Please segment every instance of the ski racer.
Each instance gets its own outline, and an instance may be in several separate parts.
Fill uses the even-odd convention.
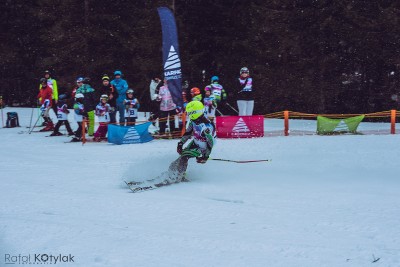
[[[196,157],[197,162],[204,164],[208,159],[214,145],[216,133],[214,124],[204,115],[204,105],[199,101],[191,101],[186,107],[186,111],[190,119],[185,133],[182,137],[180,141],[178,142],[177,151],[181,156],[189,158]],[[183,149],[183,145],[191,138],[193,138],[191,142]]]
[[[128,187],[134,192],[138,192],[146,190],[150,190],[155,188],[180,182],[184,180],[189,158],[196,158],[197,162],[202,164],[206,163],[215,143],[215,125],[207,119],[204,114],[204,105],[199,101],[190,101],[186,107],[186,111],[190,119],[185,133],[182,137],[177,146],[177,151],[180,155],[176,160],[171,163],[167,171],[164,172],[156,178],[141,182],[127,182]],[[191,139],[192,139],[184,149],[183,145]]]

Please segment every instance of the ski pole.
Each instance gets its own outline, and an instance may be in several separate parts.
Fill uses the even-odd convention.
[[[41,115],[39,115],[38,118],[32,128],[33,129],[30,129],[28,133],[31,134],[31,133],[36,126],[38,122],[41,117]]]
[[[32,107],[31,118],[30,119],[29,130],[31,128],[32,124],[32,120],[35,107]]]
[[[245,163],[262,162],[269,162],[273,160],[269,159],[253,160],[233,160],[217,158],[209,158],[209,160],[222,161],[226,162],[241,163]]]
[[[221,110],[216,109],[216,110],[221,116],[225,116],[219,111]]]
[[[228,106],[237,113],[239,114],[240,113],[227,102],[226,103],[227,107]]]
[[[0,104],[1,114],[2,124],[2,128],[4,128],[4,124],[3,111],[3,101],[2,103],[3,99],[2,101],[2,96],[0,96]]]

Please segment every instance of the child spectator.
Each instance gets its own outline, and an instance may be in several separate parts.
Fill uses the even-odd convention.
[[[73,142],[80,142],[82,137],[82,124],[84,115],[86,117],[83,102],[84,95],[81,93],[79,93],[75,95],[75,100],[74,109],[75,121],[76,121],[78,125],[78,129],[75,132],[75,137],[70,141]]]
[[[68,117],[69,111],[67,105],[65,101],[67,97],[65,94],[61,94],[58,98],[57,109],[57,115],[58,121],[55,127],[53,133],[49,135],[52,136],[60,136],[63,134],[59,132],[59,128],[60,128],[62,124],[64,124],[68,132],[69,137],[75,134],[73,132],[68,121]]]
[[[99,123],[99,127],[94,135],[94,141],[99,142],[105,139],[108,129],[108,124],[110,120],[109,116],[110,106],[107,102],[108,100],[108,96],[103,94],[100,98],[100,102],[96,107],[95,113],[98,118]]]
[[[110,116],[110,123],[116,123],[116,119],[117,103],[116,101],[118,97],[118,93],[115,87],[110,83],[110,79],[108,75],[104,74],[102,78],[102,85],[98,91],[99,92],[98,96],[105,95],[103,94],[108,95],[108,104],[110,105],[111,109],[109,112]]]
[[[135,125],[138,113],[138,109],[140,106],[139,101],[134,96],[134,90],[132,89],[128,89],[126,93],[126,98],[123,102],[125,106],[125,115],[126,125],[128,126]]]
[[[213,95],[217,104],[221,103],[221,102],[226,100],[227,96],[227,95],[222,85],[220,84],[219,83],[219,77],[217,76],[213,76],[211,79],[211,84],[205,87],[205,90],[210,90],[212,95]]]
[[[201,103],[202,99],[202,96],[199,88],[195,87],[194,86],[191,90],[191,93],[192,101],[200,101]]]
[[[205,112],[206,117],[212,121],[214,119],[217,106],[217,104],[214,95],[211,94],[211,90],[207,87],[205,89],[205,96],[203,100],[203,101],[205,108]]]
[[[217,105],[219,106],[218,111],[222,110],[222,113],[220,112],[217,113],[221,114],[227,112],[225,105],[227,97],[227,94],[225,90],[221,84],[219,82],[219,77],[217,76],[213,76],[211,79],[211,84],[206,86],[205,89],[205,90],[209,90],[211,91],[211,95],[213,95]]]
[[[77,94],[80,93],[84,95],[84,100],[83,98],[84,103],[85,111],[86,118],[89,118],[88,133],[89,136],[93,136],[94,132],[95,114],[96,103],[97,103],[95,91],[93,87],[91,87],[90,82],[90,78],[86,77],[82,80],[82,85],[76,91]]]
[[[49,110],[51,109],[52,103],[52,94],[53,90],[52,89],[47,83],[47,79],[45,78],[40,78],[41,86],[39,93],[37,97],[39,100],[41,105],[40,109],[42,113],[43,114],[41,114],[46,124],[45,128],[41,129],[40,131],[44,132],[45,131],[53,131],[54,129],[54,125],[49,115]]]
[[[72,89],[71,98],[74,99],[76,94],[76,90],[77,91],[79,87],[81,87],[83,83],[83,79],[85,78],[82,77],[78,77],[76,81],[76,86]]]

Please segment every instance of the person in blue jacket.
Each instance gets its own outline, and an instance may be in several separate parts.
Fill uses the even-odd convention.
[[[126,94],[126,92],[128,89],[128,85],[127,81],[121,78],[122,74],[122,72],[118,70],[117,69],[114,73],[115,79],[112,80],[111,83],[114,86],[118,93],[118,97],[116,100],[117,111],[119,112],[119,123],[123,125],[124,125],[125,121],[125,106],[123,102],[124,102]]]

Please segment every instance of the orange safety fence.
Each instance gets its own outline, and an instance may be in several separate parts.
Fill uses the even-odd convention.
[[[289,135],[289,119],[314,119],[320,116],[337,119],[348,118],[363,115],[367,118],[390,118],[390,133],[395,135],[396,129],[395,127],[396,123],[396,118],[400,118],[400,111],[395,110],[391,110],[372,113],[362,114],[314,114],[298,112],[290,111],[287,110],[268,114],[264,114],[264,118],[271,119],[284,119],[284,135],[287,136]]]

